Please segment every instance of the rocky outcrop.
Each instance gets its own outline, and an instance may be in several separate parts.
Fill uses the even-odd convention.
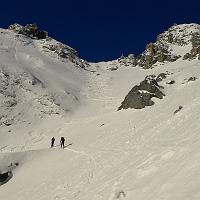
[[[200,60],[200,33],[194,33],[192,36],[191,42],[192,44],[192,48],[190,52],[184,55],[183,60],[191,60],[197,58]]]
[[[131,67],[135,67],[137,65],[137,61],[136,57],[132,54],[127,55],[129,56],[120,55],[122,56],[116,60],[108,62],[107,69],[111,71],[113,71],[117,70],[121,67],[127,67],[127,66]]]
[[[145,52],[140,55],[139,54],[138,60],[137,62],[139,66],[144,68],[147,69],[152,67],[155,63],[160,62],[168,61],[169,62],[173,62],[180,58],[180,55],[176,55],[172,54],[170,49],[168,45],[167,44],[156,42],[158,43],[151,43],[147,45]]]
[[[197,77],[190,77],[188,80],[188,82],[194,81],[197,80]]]
[[[165,83],[171,85],[175,83],[175,80],[170,80]]]
[[[152,97],[155,97],[161,99],[165,96],[163,92],[161,91],[162,89],[162,87],[158,85],[158,83],[154,77],[155,76],[147,76],[144,81],[143,81],[138,85],[134,86],[131,90],[127,95],[121,105],[118,109],[118,110],[131,108],[140,109],[141,109],[147,106],[151,106],[155,104],[154,103],[152,100]]]
[[[122,66],[133,66],[131,67],[139,66],[145,69],[151,68],[152,66],[158,62],[162,63],[166,61],[169,62],[173,62],[182,56],[178,55],[172,53],[170,47],[164,42],[158,42],[158,41],[155,43],[149,43],[146,47],[145,51],[141,54],[136,57],[132,54],[130,54],[126,57],[122,55],[114,64]]]
[[[189,52],[182,58],[185,59],[193,59],[197,57],[200,59],[200,26],[197,24],[184,24],[180,25],[174,24],[174,25],[164,32],[159,35],[158,36],[155,42],[156,43],[149,43],[146,47],[145,51],[136,57],[134,55],[133,59],[126,59],[130,56],[126,57],[122,56],[122,57],[118,59],[118,64],[126,66],[139,66],[145,69],[153,68],[156,63],[173,62],[182,57],[182,52],[178,52],[174,50],[174,46],[178,47],[179,48],[189,44],[192,44],[192,48],[191,52]]]
[[[25,26],[20,25],[16,23],[14,24],[9,26],[8,29],[13,31],[19,34],[21,34],[25,35],[34,39],[43,39],[48,38],[48,32],[46,31],[40,31],[37,25],[35,24],[28,24]]]
[[[166,31],[160,34],[157,38],[155,43],[151,43],[146,46],[146,50],[138,57],[138,65],[146,69],[147,68],[151,68],[155,63],[160,62],[173,62],[183,56],[181,55],[180,55],[173,51],[173,45],[180,47],[182,47],[191,43],[192,43],[192,45],[196,47],[199,46],[199,42],[197,46],[194,41],[197,41],[197,37],[195,37],[197,33],[200,33],[200,26],[197,24],[189,24],[177,25],[175,24]]]
[[[2,185],[8,182],[13,176],[12,172],[10,171],[6,172],[1,174],[0,172],[0,185]]]
[[[127,66],[136,66],[137,64],[137,60],[134,55],[135,54],[130,54],[127,56],[122,55],[117,61],[118,61],[120,65]]]
[[[166,79],[168,74],[166,73],[161,73],[156,77],[156,81],[159,82],[165,79]]]

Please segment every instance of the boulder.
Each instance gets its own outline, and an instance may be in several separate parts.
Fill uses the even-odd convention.
[[[175,83],[175,81],[174,80],[170,80],[167,82],[165,83],[171,85]]]
[[[11,171],[10,171],[0,174],[0,185],[2,185],[6,183],[11,179],[13,175]]]
[[[161,73],[157,76],[156,81],[158,82],[163,81],[161,80],[166,79],[167,75],[166,77],[167,74],[165,73]]]
[[[161,91],[162,87],[158,85],[157,81],[155,80],[154,76],[147,76],[144,81],[143,81],[138,85],[134,86],[131,90],[127,95],[121,105],[118,109],[118,110],[131,108],[140,109],[141,109],[147,106],[151,106],[155,104],[154,103],[152,100],[153,96],[154,97],[161,99],[166,95]]]

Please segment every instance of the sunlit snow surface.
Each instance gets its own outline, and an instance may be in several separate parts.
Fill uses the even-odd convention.
[[[12,86],[7,89],[9,93],[15,93],[17,102],[15,106],[8,109],[4,103],[9,96],[0,94],[1,108],[1,116],[13,119],[10,126],[2,124],[0,130],[0,171],[6,171],[11,163],[20,163],[13,171],[13,178],[5,184],[0,186],[0,200],[113,200],[117,199],[132,200],[200,200],[200,194],[200,89],[200,64],[199,60],[184,61],[180,58],[174,63],[157,64],[153,69],[144,70],[138,67],[122,67],[115,71],[106,70],[109,63],[105,62],[99,63],[92,63],[88,70],[79,69],[71,63],[63,62],[54,56],[43,52],[41,46],[43,41],[34,41],[25,37],[20,39],[13,33],[2,29],[0,37],[0,68],[12,75],[9,81],[15,80],[14,76],[19,77],[25,81],[18,86]],[[163,91],[166,95],[162,100],[154,99],[155,105],[140,110],[130,109],[117,111],[118,107],[132,87],[144,80],[146,75],[157,75],[162,72],[168,72],[167,78],[158,83],[164,87]],[[188,46],[182,47],[172,47],[181,55],[188,51]],[[59,140],[62,135],[66,138],[66,149],[60,149]],[[50,149],[50,141],[53,135],[56,139],[56,148]],[[177,114],[173,113],[181,104],[182,108]],[[28,83],[33,79],[37,81],[36,85]],[[176,81],[173,85],[166,84],[170,80]],[[191,77],[196,77],[196,81],[187,81]]]

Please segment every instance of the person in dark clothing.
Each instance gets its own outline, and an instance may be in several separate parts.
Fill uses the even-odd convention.
[[[65,138],[63,137],[61,137],[60,142],[61,148],[64,148],[65,147],[65,143],[64,145],[65,141]]]
[[[51,140],[51,148],[55,147],[54,146],[55,139],[54,136]]]

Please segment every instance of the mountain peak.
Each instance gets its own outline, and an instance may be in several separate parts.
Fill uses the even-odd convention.
[[[180,58],[185,59],[193,59],[197,57],[200,53],[200,25],[198,24],[192,23],[190,24],[181,24],[179,25],[175,24],[172,26],[166,31],[158,35],[158,36],[155,43],[151,42],[150,43],[146,45],[146,48],[143,53],[142,53],[136,58],[132,64],[134,66],[139,66],[146,69],[151,68],[156,64],[159,63],[169,62],[173,62]],[[124,62],[119,62],[120,66]],[[117,60],[121,61],[121,58]],[[200,59],[200,55],[198,58]]]
[[[22,34],[30,37],[34,39],[44,39],[48,37],[48,33],[47,31],[43,31],[39,30],[38,25],[34,23],[35,24],[28,24],[25,26],[23,26],[17,23],[13,23],[15,24],[9,26],[8,29],[13,31],[19,34]]]
[[[200,25],[193,23],[191,24],[182,24],[178,25],[176,24],[172,26],[166,31],[165,32],[160,34],[157,38],[157,42],[163,43],[164,42],[171,43],[169,44],[174,44],[179,46],[183,46],[189,44],[191,41],[193,34],[200,33]]]
[[[77,51],[69,46],[62,43],[48,36],[48,32],[43,30],[40,30],[36,23],[26,24],[28,25],[23,26],[17,23],[14,23],[8,27],[8,30],[15,33],[18,40],[21,40],[20,38],[22,37],[22,43],[27,40],[29,41],[26,43],[33,43],[44,53],[52,57],[56,57],[63,62],[70,62],[81,68],[85,68],[89,65],[88,64],[87,62],[79,58],[78,55]]]

